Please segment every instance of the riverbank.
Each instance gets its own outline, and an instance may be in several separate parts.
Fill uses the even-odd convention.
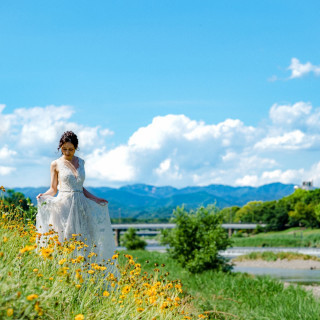
[[[232,262],[235,266],[240,267],[245,267],[268,268],[274,268],[279,269],[277,268],[286,269],[290,269],[313,270],[320,270],[320,261],[308,260],[295,259],[293,260],[283,259],[279,259],[275,261],[268,261],[260,259],[256,260],[246,260],[240,261],[232,260]]]
[[[120,253],[128,253],[133,255],[141,265],[142,271],[146,271],[150,274],[154,274],[156,269],[160,268],[167,272],[169,280],[179,278],[183,284],[183,289],[186,294],[192,296],[192,303],[197,312],[218,310],[215,314],[211,314],[210,319],[232,319],[251,320],[270,319],[274,320],[291,319],[296,319],[299,314],[299,319],[310,320],[308,319],[320,320],[320,306],[318,298],[306,289],[299,285],[288,285],[280,281],[267,276],[255,276],[238,272],[226,273],[209,270],[199,274],[191,274],[185,270],[175,261],[170,258],[167,253],[152,252],[139,250],[140,251],[125,251]]]
[[[281,231],[260,233],[255,235],[247,234],[242,232],[238,232],[233,235],[232,239],[234,247],[309,247],[320,248],[320,229],[309,229],[295,228],[291,228],[283,231]]]

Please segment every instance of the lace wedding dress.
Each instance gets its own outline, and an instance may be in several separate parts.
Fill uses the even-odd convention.
[[[85,242],[88,246],[87,250],[83,253],[86,258],[91,251],[97,253],[96,262],[100,262],[104,259],[106,261],[112,258],[116,249],[107,204],[99,204],[85,196],[83,192],[83,184],[85,177],[84,160],[78,157],[78,168],[71,169],[69,164],[61,158],[56,160],[59,172],[58,179],[59,183],[58,188],[59,192],[57,197],[45,195],[40,197],[38,201],[38,212],[36,218],[36,227],[38,232],[45,233],[52,229],[58,233],[61,244],[66,239],[70,239],[73,234],[82,234],[77,239]]]

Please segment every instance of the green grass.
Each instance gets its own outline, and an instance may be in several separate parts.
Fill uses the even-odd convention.
[[[142,251],[125,251],[133,256],[142,265],[142,270],[152,273],[155,268],[161,268],[169,272],[169,278],[174,279],[179,278],[183,284],[183,289],[186,294],[190,294],[194,297],[193,302],[194,307],[198,312],[210,310],[216,310],[220,311],[216,313],[211,313],[211,319],[271,320],[295,320],[302,319],[315,320],[320,319],[320,307],[319,300],[315,299],[310,292],[306,292],[302,288],[291,286],[285,289],[283,283],[265,276],[255,277],[247,274],[235,273],[226,274],[221,272],[207,271],[201,274],[193,275],[183,269],[165,253]],[[155,267],[155,263],[160,265]],[[161,264],[166,264],[162,268]]]
[[[167,275],[163,274],[163,270],[155,271],[150,276],[142,272],[140,265],[133,260],[131,256],[114,255],[111,261],[99,261],[99,266],[95,261],[95,256],[78,235],[61,244],[58,240],[58,236],[51,232],[38,241],[38,235],[32,223],[25,225],[15,209],[8,212],[0,202],[0,319],[7,320],[13,319],[26,320],[36,319],[73,320],[146,320],[154,319],[159,320],[171,320],[184,319],[187,312],[191,319],[198,319],[199,313],[193,312],[188,301],[182,295],[179,279],[174,282],[167,280]],[[118,262],[119,269],[113,264]],[[40,244],[46,247],[39,248]]]
[[[298,228],[292,228],[284,231],[274,232],[262,233],[255,235],[244,236],[240,237],[236,236],[236,235],[232,237],[233,245],[235,247],[244,247],[248,246],[257,247],[320,247],[320,229],[309,229],[301,230]]]
[[[232,260],[235,261],[258,260],[273,261],[286,259],[289,260],[299,259],[300,260],[309,260],[320,261],[320,258],[315,257],[310,255],[292,252],[280,252],[276,253],[268,251],[264,251],[266,252],[252,252],[248,254],[240,256]]]

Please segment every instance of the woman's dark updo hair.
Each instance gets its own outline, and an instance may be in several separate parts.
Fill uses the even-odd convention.
[[[67,131],[63,133],[60,139],[58,150],[62,147],[62,145],[68,142],[72,143],[76,150],[78,147],[78,140],[77,136],[74,132],[70,131]]]

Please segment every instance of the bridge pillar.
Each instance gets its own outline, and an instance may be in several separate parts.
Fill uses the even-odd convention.
[[[118,246],[120,245],[120,229],[115,229],[115,245]]]
[[[229,239],[232,235],[232,228],[229,228],[228,231],[228,233]]]

